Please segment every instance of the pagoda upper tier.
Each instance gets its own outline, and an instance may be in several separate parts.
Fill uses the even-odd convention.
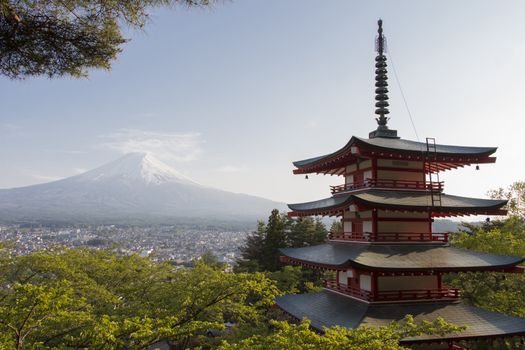
[[[353,136],[344,147],[332,153],[325,155],[294,162],[294,174],[320,173],[334,175],[344,175],[346,167],[369,159],[386,159],[408,161],[422,161],[426,162],[425,172],[435,172],[452,169],[468,165],[484,163],[494,163],[496,158],[490,156],[497,151],[497,147],[474,147],[436,144],[429,149],[428,143],[419,142],[398,138],[376,137],[368,139]]]
[[[434,217],[460,216],[471,215],[505,215],[506,211],[501,208],[508,202],[504,200],[485,199],[464,197],[444,194],[440,194],[440,206],[432,205],[432,193],[423,191],[397,191],[369,188],[363,190],[346,193],[336,194],[331,197],[315,201],[287,205],[291,209],[290,216],[308,216],[315,215],[342,216],[347,210],[357,212],[375,209],[386,209],[392,211],[428,212]]]

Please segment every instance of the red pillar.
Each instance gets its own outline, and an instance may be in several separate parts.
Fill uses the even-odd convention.
[[[370,274],[371,278],[371,285],[372,299],[374,300],[376,297],[378,293],[378,277],[376,273],[375,272],[371,272]]]
[[[372,209],[372,240],[373,240],[377,239],[378,229],[378,213],[376,208]]]

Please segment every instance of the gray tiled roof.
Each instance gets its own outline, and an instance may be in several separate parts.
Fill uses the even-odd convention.
[[[321,160],[329,158],[335,155],[342,154],[349,150],[351,146],[355,144],[368,145],[380,149],[407,152],[421,152],[426,151],[426,143],[413,141],[404,139],[384,138],[379,138],[367,139],[353,136],[347,144],[342,148],[332,153],[321,156],[315,157],[294,162],[293,163],[297,168],[312,165]],[[455,155],[459,156],[463,155],[468,156],[489,156],[497,150],[497,147],[477,147],[461,146],[436,144],[436,151],[439,155],[450,156]]]
[[[370,145],[387,149],[392,149],[404,151],[412,151],[417,152],[426,151],[426,143],[403,139],[383,138],[375,138],[371,139],[355,137],[357,140]],[[446,155],[446,154],[453,155],[489,155],[493,153],[497,150],[497,147],[476,147],[466,146],[448,145],[436,144],[436,153]]]
[[[424,209],[432,206],[432,202],[430,193],[411,191],[398,191],[371,189],[367,189],[363,191],[350,194],[341,194],[320,200],[302,203],[288,204],[289,208],[294,211],[327,210],[356,202],[378,207],[385,206],[401,209],[406,208],[420,208]],[[442,194],[441,197],[441,206],[432,207],[432,212],[443,212],[463,210],[477,209],[481,210],[486,209],[497,209],[505,205],[507,201],[501,200],[473,198]]]
[[[280,308],[299,319],[308,318],[311,322],[312,327],[320,330],[324,327],[328,327],[337,325],[350,328],[355,328],[361,325],[383,326],[395,320],[401,320],[408,314],[414,315],[416,322],[424,320],[431,321],[441,316],[448,322],[458,325],[468,325],[467,329],[461,332],[450,334],[444,337],[426,335],[405,339],[405,341],[417,341],[446,338],[446,339],[480,337],[500,336],[508,334],[525,334],[525,319],[491,312],[457,302],[446,301],[422,303],[376,304],[368,304],[328,291],[321,292],[295,295],[285,295],[277,298],[276,303]]]
[[[432,269],[438,271],[459,271],[496,269],[514,266],[523,262],[525,258],[510,256],[503,256],[477,252],[446,246],[438,246],[430,244],[400,244],[380,245],[346,242],[331,242],[324,244],[299,248],[285,248],[281,249],[282,254],[291,258],[305,262],[336,267],[354,266],[372,270],[393,271],[408,271]]]

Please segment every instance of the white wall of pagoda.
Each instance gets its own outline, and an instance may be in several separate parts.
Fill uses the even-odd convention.
[[[424,164],[422,161],[407,161],[387,159],[378,159],[375,163],[371,160],[364,160],[357,164],[353,164],[346,167],[345,172],[345,183],[350,185],[368,178],[375,178],[381,180],[397,180],[420,181],[425,181]]]
[[[384,218],[388,219],[389,218],[394,218],[399,219],[397,218],[418,219],[427,219],[429,214],[425,212],[405,211],[383,210],[379,209],[381,210],[378,210],[378,219]]]
[[[377,179],[384,180],[399,180],[414,181],[418,181],[422,182],[425,181],[425,177],[423,173],[413,172],[398,171],[388,170],[377,170]]]
[[[359,277],[359,281],[360,289],[367,291],[372,291],[372,276],[364,274],[360,274]]]
[[[439,288],[438,276],[434,275],[426,275],[422,276],[378,276],[378,291],[406,290],[434,290]]]
[[[424,163],[421,161],[406,161],[402,160],[382,159],[377,159],[377,164],[378,168],[386,167],[391,168],[406,169],[419,170],[423,171],[424,167]]]
[[[377,234],[397,232],[398,233],[431,233],[431,219],[428,213],[423,212],[399,211],[395,211],[377,210]],[[355,206],[350,206],[349,210],[345,211],[343,215],[343,228],[345,233],[374,233],[374,216],[372,210],[358,211]]]
[[[355,277],[354,271],[351,269],[348,270],[344,271],[337,271],[338,282],[341,284],[347,285],[349,281],[347,280]]]
[[[344,212],[343,218],[346,219],[354,219],[358,218],[363,219],[370,219],[373,217],[372,210],[360,211],[356,211],[356,206],[352,205],[350,205],[348,210]]]
[[[429,233],[430,229],[429,224],[426,222],[397,221],[395,222],[387,221],[378,221],[378,234],[383,233],[393,232],[406,233]],[[369,230],[364,232],[370,232]]]
[[[431,219],[428,213],[424,212],[410,212],[378,210],[377,217],[378,222],[377,229],[378,233],[387,232],[414,233],[431,233]]]
[[[406,161],[387,159],[377,159],[377,179],[384,180],[394,180],[417,181],[425,182],[424,163],[420,161]]]

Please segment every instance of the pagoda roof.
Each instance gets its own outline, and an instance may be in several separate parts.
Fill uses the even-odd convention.
[[[432,200],[430,192],[414,191],[400,191],[373,189],[366,189],[358,192],[337,194],[331,197],[315,201],[302,203],[290,204],[288,206],[291,210],[290,215],[295,216],[318,215],[336,215],[347,209],[350,204],[356,204],[371,208],[382,208],[394,210],[430,211],[438,216],[480,214],[504,214],[498,210],[508,202],[505,200],[483,199],[441,194],[441,206],[432,206]]]
[[[385,138],[379,137],[370,139],[353,136],[344,147],[332,153],[316,157],[293,162],[293,165],[298,168],[293,172],[298,173],[326,172],[330,169],[339,168],[343,164],[340,162],[351,164],[353,159],[354,161],[361,158],[379,157],[400,159],[424,160],[427,154],[427,143],[395,138]],[[435,144],[435,152],[432,144],[431,158],[438,164],[434,170],[443,170],[450,169],[465,165],[479,163],[494,162],[495,158],[489,156],[497,151],[497,147],[477,147]],[[351,150],[355,145],[360,149],[356,153]],[[406,157],[399,157],[403,155]]]
[[[329,291],[324,291],[313,293],[281,296],[276,299],[276,303],[281,309],[298,319],[308,318],[312,327],[322,331],[323,327],[340,326],[350,328],[356,328],[363,325],[372,326],[385,326],[394,321],[400,321],[408,314],[413,315],[416,323],[424,320],[432,321],[440,317],[453,324],[469,326],[466,330],[445,335],[422,335],[403,339],[402,343],[420,342],[445,339],[454,340],[487,337],[498,337],[525,334],[525,319],[491,312],[455,301],[444,301],[417,303],[369,304]]]
[[[505,256],[476,252],[443,245],[438,246],[431,244],[400,244],[378,245],[367,243],[343,242],[330,242],[323,244],[298,248],[280,248],[281,253],[293,262],[303,264],[338,269],[352,267],[385,272],[392,272],[403,271],[408,272],[433,270],[445,272],[460,271],[489,270],[499,270],[508,269],[523,262],[525,258],[513,256]]]

